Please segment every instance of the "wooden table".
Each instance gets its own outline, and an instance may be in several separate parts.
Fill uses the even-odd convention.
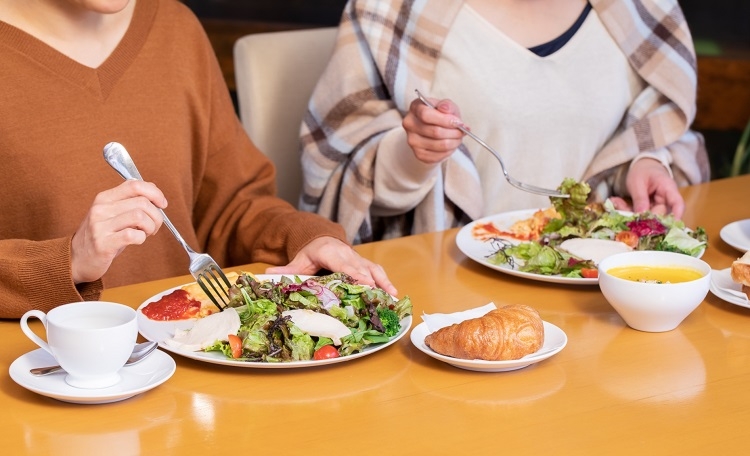
[[[73,405],[40,396],[17,385],[5,374],[0,385],[0,430],[5,454],[233,454],[239,450],[251,454],[445,454],[456,455],[483,454],[746,454],[750,440],[750,310],[726,303],[711,294],[677,329],[666,333],[644,333],[628,328],[594,286],[568,286],[531,281],[497,272],[467,259],[455,246],[456,230],[358,246],[359,253],[383,265],[402,294],[413,298],[416,325],[422,312],[452,312],[489,303],[526,303],[538,308],[544,319],[563,329],[569,338],[567,347],[552,358],[524,369],[501,373],[479,373],[457,369],[428,357],[414,347],[407,336],[379,353],[341,364],[305,369],[251,369],[208,364],[176,356],[177,372],[162,386],[125,401],[106,405]],[[719,229],[727,223],[750,217],[750,206],[745,199],[750,187],[750,175],[684,189],[687,205],[686,224],[706,227],[711,243],[704,257],[716,270],[726,268],[740,254],[719,239]],[[107,290],[102,298],[137,306],[154,294],[191,280],[187,276]],[[2,321],[0,367],[5,373],[15,358],[36,348],[21,332],[16,321]],[[254,264],[240,269],[262,274],[266,265]]]

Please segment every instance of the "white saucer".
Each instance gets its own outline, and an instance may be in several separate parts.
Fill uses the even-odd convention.
[[[527,355],[520,359],[503,361],[470,360],[454,358],[436,353],[425,344],[424,339],[429,334],[429,330],[424,322],[416,326],[411,333],[411,341],[419,350],[436,359],[462,369],[484,372],[502,372],[520,369],[544,360],[560,352],[567,343],[567,336],[560,328],[548,322],[543,321],[545,336],[543,345],[537,352]]]
[[[740,296],[731,292],[734,292],[742,294],[742,285],[733,281],[730,272],[731,268],[727,268],[722,270],[712,270],[711,279],[709,289],[714,295],[727,302],[743,307],[750,308],[750,302],[746,296]]]
[[[115,402],[124,400],[151,389],[163,383],[171,377],[175,371],[176,365],[173,359],[167,354],[158,349],[141,362],[123,368],[119,373],[122,379],[118,384],[107,388],[97,389],[84,389],[72,387],[65,382],[66,372],[61,372],[44,376],[35,376],[28,372],[31,368],[56,365],[55,359],[44,350],[40,348],[21,356],[12,363],[9,369],[10,376],[19,385],[33,392],[65,402],[84,404],[101,404]]]
[[[744,219],[746,220],[735,221],[723,227],[720,231],[720,238],[725,242],[736,249],[745,252],[750,250],[750,219]]]

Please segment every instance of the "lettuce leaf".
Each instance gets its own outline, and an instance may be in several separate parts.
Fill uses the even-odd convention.
[[[663,250],[687,254],[693,256],[698,256],[703,249],[705,249],[706,241],[697,239],[691,236],[681,229],[676,227],[672,227],[657,248]]]
[[[569,194],[570,198],[557,198],[551,197],[550,199],[554,207],[564,220],[578,220],[582,219],[587,203],[588,196],[590,192],[590,186],[585,182],[579,182],[571,178],[565,178],[558,189],[561,193]]]
[[[294,361],[304,361],[312,359],[314,352],[315,343],[310,335],[302,331],[295,325],[290,323],[289,325],[291,338],[286,338],[285,341],[286,346],[291,350],[291,359]]]
[[[553,248],[548,246],[542,246],[539,250],[537,254],[527,260],[525,264],[520,269],[521,271],[530,272],[547,275],[559,274],[563,268],[567,265],[567,262],[559,252]]]

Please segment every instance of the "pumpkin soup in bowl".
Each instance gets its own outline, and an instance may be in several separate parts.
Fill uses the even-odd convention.
[[[627,325],[635,329],[648,332],[662,332],[674,329],[702,302],[708,292],[710,281],[711,267],[703,260],[679,253],[655,251],[633,251],[613,255],[604,259],[598,266],[599,272],[599,286],[605,298],[624,320]]]
[[[703,275],[700,271],[693,268],[673,266],[647,266],[637,265],[635,266],[625,266],[615,267],[608,270],[609,274],[615,277],[638,282],[662,284],[687,282],[701,278]]]

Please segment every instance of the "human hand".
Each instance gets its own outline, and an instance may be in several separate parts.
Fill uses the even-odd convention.
[[[83,221],[73,236],[71,248],[71,264],[73,280],[76,284],[98,280],[105,274],[112,262],[126,246],[142,244],[148,236],[155,234],[161,225],[163,220],[158,208],[166,208],[167,202],[162,193],[154,184],[135,180],[128,180],[116,187],[98,194]]]
[[[657,214],[666,214],[671,212],[676,218],[681,218],[684,212],[685,205],[676,183],[662,164],[657,160],[646,158],[633,162],[626,179],[626,185],[632,199],[632,210],[637,213],[646,211],[650,211]],[[617,209],[623,209],[621,200],[613,200]]]
[[[265,271],[269,274],[302,274],[311,275],[323,268],[333,272],[344,272],[360,283],[381,288],[392,295],[397,296],[397,290],[388,278],[382,267],[362,257],[347,244],[333,237],[325,236],[315,239],[303,247],[292,260],[291,262],[284,266],[272,267]]]
[[[437,110],[427,106],[421,101],[416,98],[411,104],[408,112],[401,123],[407,135],[407,142],[414,152],[415,156],[421,161],[428,164],[439,163],[449,156],[461,145],[464,133],[455,127],[463,124],[460,118],[460,112],[458,106],[450,100],[429,100],[435,104]]]

